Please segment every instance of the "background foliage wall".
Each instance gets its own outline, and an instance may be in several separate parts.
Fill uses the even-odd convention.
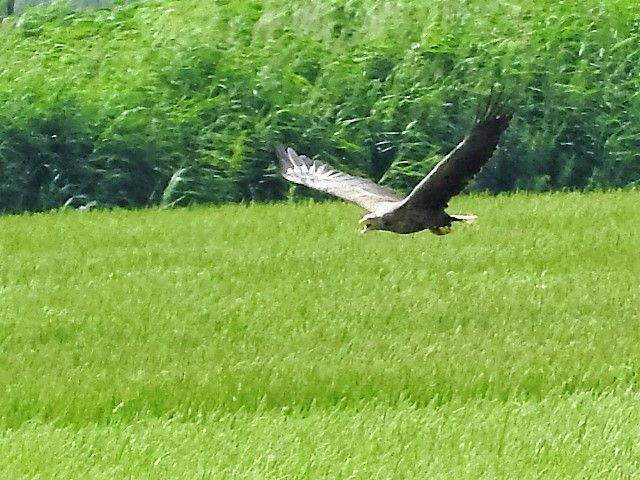
[[[4,21],[0,28],[0,211],[42,210],[61,206],[106,205],[130,206],[281,199],[292,193],[274,173],[272,146],[277,140],[355,173],[364,174],[406,191],[465,134],[480,103],[495,81],[507,86],[518,113],[497,154],[470,188],[488,190],[622,187],[640,179],[640,5],[625,0],[525,1],[436,0],[429,2],[407,0],[237,1],[154,0],[123,4],[114,9],[73,12],[63,5],[34,8]]]

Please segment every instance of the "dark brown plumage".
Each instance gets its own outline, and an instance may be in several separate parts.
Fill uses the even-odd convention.
[[[377,184],[370,180],[349,175],[321,162],[298,154],[291,148],[286,149],[281,145],[276,145],[276,153],[279,159],[283,177],[290,181],[316,189],[356,203],[370,212],[359,221],[364,224],[363,232],[370,230],[386,230],[398,233],[411,233],[427,229],[439,235],[449,233],[452,222],[459,221],[472,222],[476,217],[472,215],[450,215],[444,212],[450,199],[462,191],[492,155],[502,134],[506,129],[512,117],[512,112],[506,109],[499,95],[489,98],[484,112],[478,115],[468,136],[439,162],[419,184],[404,199],[392,190]]]

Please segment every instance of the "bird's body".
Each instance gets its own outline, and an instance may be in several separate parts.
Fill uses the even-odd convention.
[[[402,234],[413,233],[427,229],[438,235],[449,233],[451,225],[455,221],[473,222],[476,216],[448,214],[445,210],[451,198],[461,192],[493,154],[501,135],[507,127],[512,115],[504,112],[498,99],[489,99],[484,113],[477,118],[471,131],[464,140],[440,161],[409,195],[403,198],[392,190],[367,179],[349,175],[321,162],[296,153],[293,149],[277,145],[276,152],[280,162],[282,174],[287,180],[325,192],[356,203],[370,212],[359,221],[364,224],[363,231],[384,230]]]
[[[428,229],[437,234],[441,235],[447,233],[449,228],[453,222],[463,220],[448,214],[442,209],[423,209],[407,208],[403,209],[402,201],[399,202],[386,204],[363,217],[359,222],[364,224],[363,232],[370,230],[384,230],[402,234],[416,233],[416,232]],[[469,216],[470,219],[475,217]]]

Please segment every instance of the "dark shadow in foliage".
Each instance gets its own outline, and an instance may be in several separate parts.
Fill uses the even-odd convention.
[[[273,147],[276,140],[270,135],[265,136],[252,139],[248,144],[248,151],[238,175],[236,185],[243,199],[250,199],[253,201],[270,201],[283,199],[281,179],[276,167]]]
[[[95,138],[95,127],[73,102],[64,102],[49,110],[48,115],[41,118],[32,118],[23,125],[11,123],[9,119],[0,120],[0,208],[0,212],[41,211],[65,206],[80,207],[88,204],[95,205],[131,207],[157,203],[161,194],[161,185],[165,184],[169,175],[156,155],[159,149],[152,143],[137,143],[119,133],[100,140]]]
[[[83,193],[83,186],[86,182],[87,172],[83,163],[93,150],[93,138],[86,125],[75,111],[66,105],[62,105],[47,116],[39,119],[33,118],[24,125],[12,125],[9,119],[0,121],[3,126],[0,143],[0,212],[41,211],[61,206],[71,198]]]

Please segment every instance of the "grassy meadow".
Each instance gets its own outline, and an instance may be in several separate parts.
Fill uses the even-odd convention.
[[[639,322],[640,234],[637,191],[581,193],[474,195],[456,198],[450,211],[478,213],[477,225],[458,225],[450,236],[357,234],[358,207],[341,203],[258,204],[164,210],[63,211],[0,217],[0,479],[255,478],[378,478],[637,478],[640,472],[638,439],[640,435],[640,335]]]

